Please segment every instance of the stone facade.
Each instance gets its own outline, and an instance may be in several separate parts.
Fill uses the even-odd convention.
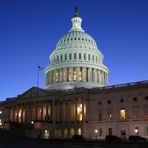
[[[139,135],[148,138],[148,82],[147,81],[143,82],[131,83],[128,84],[113,86],[98,88],[94,89],[78,88],[62,91],[64,90],[48,90],[41,89],[34,87],[29,90],[23,94],[15,98],[11,99],[7,99],[4,103],[5,107],[3,111],[4,115],[4,124],[18,123],[33,126],[33,130],[28,130],[27,134],[35,138],[37,138],[40,134],[42,138],[71,138],[75,134],[82,134],[85,138],[90,139],[95,138],[100,139],[104,139],[106,135],[112,134],[118,136],[122,138],[128,138],[129,135]]]

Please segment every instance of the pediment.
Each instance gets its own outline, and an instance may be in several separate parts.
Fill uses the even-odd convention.
[[[31,88],[22,94],[17,97],[22,98],[30,98],[42,96],[49,95],[48,91],[45,90],[40,88],[34,87]]]

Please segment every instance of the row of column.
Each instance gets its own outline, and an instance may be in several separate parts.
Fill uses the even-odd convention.
[[[57,83],[66,82],[92,82],[97,83],[101,85],[107,85],[108,83],[108,74],[105,72],[104,71],[93,68],[77,67],[70,67],[68,68],[56,69],[48,72],[46,75],[46,85]]]
[[[22,104],[7,108],[5,108],[4,113],[4,121],[9,122],[28,123],[29,123],[32,121],[52,121],[53,123],[76,122],[82,122],[82,120],[87,120],[86,117],[86,102],[87,101],[83,102],[83,98],[82,100],[79,100],[64,102],[54,101],[50,102],[43,102]]]

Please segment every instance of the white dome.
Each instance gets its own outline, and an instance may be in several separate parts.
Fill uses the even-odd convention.
[[[104,58],[102,54],[97,47],[95,40],[81,28],[81,24],[82,20],[77,14],[71,19],[72,23],[72,27],[68,33],[61,38],[57,44],[55,49],[50,56],[50,58],[51,64],[45,69],[46,79],[46,89],[71,89],[75,87],[81,87],[90,88],[106,86],[108,83],[108,71],[107,67],[103,64],[103,60]]]

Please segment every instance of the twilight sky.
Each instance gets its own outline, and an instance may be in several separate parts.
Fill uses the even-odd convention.
[[[68,32],[71,27],[71,19],[74,15],[74,8],[77,4],[79,7],[79,15],[83,20],[82,25],[83,29],[95,39],[99,48],[105,57],[104,62],[109,69],[109,85],[139,81],[148,80],[148,0],[0,0],[0,100],[4,100],[5,98],[17,96],[33,86],[36,86],[37,76],[37,65],[39,64],[45,68],[50,63],[49,56],[55,48],[56,44],[61,37]],[[44,71],[40,72],[39,87],[44,88],[45,80]]]

